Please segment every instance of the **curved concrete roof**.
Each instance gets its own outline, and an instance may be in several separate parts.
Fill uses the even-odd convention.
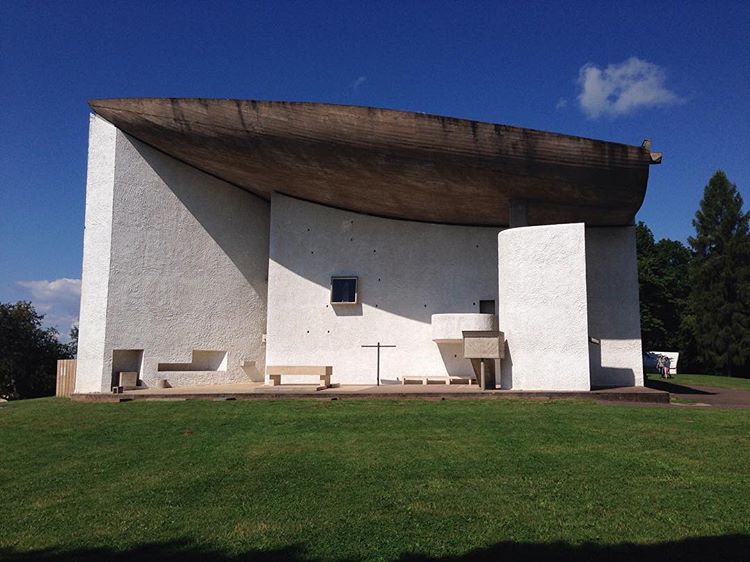
[[[454,224],[508,226],[510,200],[526,200],[529,224],[584,222],[590,225],[630,225],[645,196],[649,166],[657,158],[646,148],[496,124],[423,114],[365,107],[304,103],[210,99],[127,98],[94,100],[89,103],[93,111],[131,136],[197,168],[267,199],[274,191],[323,204],[386,217]]]

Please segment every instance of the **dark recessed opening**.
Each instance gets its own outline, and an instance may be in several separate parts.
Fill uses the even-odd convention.
[[[331,277],[331,303],[336,304],[354,304],[358,302],[358,295],[357,293],[358,277]]]
[[[487,314],[495,314],[495,300],[480,300],[480,313]]]

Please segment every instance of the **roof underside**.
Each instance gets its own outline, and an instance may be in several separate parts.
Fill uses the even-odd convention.
[[[424,114],[363,107],[302,103],[209,99],[134,98],[95,100],[89,103],[93,111],[133,137],[199,169],[269,200],[273,191],[327,205],[386,217],[454,224],[508,226],[510,200],[526,200],[529,225],[580,222],[592,225],[630,225],[644,198],[652,154],[645,148],[501,125]]]

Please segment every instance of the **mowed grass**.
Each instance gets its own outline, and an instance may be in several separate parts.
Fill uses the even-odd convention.
[[[526,544],[539,559],[564,552],[606,557],[607,545],[666,543],[696,537],[736,536],[730,555],[750,544],[750,411],[608,405],[571,401],[481,400],[471,401],[360,401],[140,402],[117,404],[77,404],[62,398],[11,403],[0,407],[0,482],[3,496],[0,511],[0,557],[32,559],[48,551],[60,559],[122,555],[125,561],[145,552],[154,557],[183,549],[199,558],[234,559],[241,556],[337,560],[459,557],[479,552],[498,558],[514,544]],[[677,552],[673,544],[658,556]]]
[[[698,386],[750,391],[750,379],[715,375],[693,374],[678,374],[667,380],[668,382],[686,386]],[[659,374],[647,374],[648,378],[655,380],[661,380]]]

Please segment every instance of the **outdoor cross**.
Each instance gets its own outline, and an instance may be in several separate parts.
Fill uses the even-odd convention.
[[[398,346],[394,345],[383,345],[379,342],[375,345],[363,345],[360,347],[367,348],[377,348],[377,386],[381,385],[380,384],[380,348],[394,348]]]

